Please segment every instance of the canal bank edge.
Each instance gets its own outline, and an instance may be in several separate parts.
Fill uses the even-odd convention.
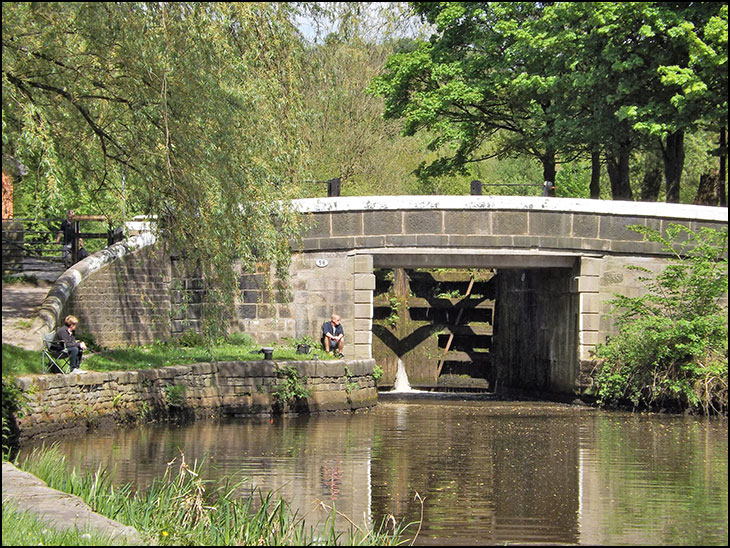
[[[110,538],[113,542],[131,545],[142,545],[140,533],[134,528],[112,520],[91,510],[81,498],[48,487],[46,483],[35,476],[19,469],[6,460],[2,465],[2,503],[11,502],[21,511],[31,513],[57,530],[68,530],[91,531]]]
[[[74,373],[67,375],[34,375],[18,377],[16,381],[26,403],[12,425],[20,445],[44,439],[83,434],[96,428],[171,419],[234,416],[268,415],[278,413],[312,413],[352,411],[377,405],[378,396],[373,375],[374,359],[359,360],[315,361],[258,361],[203,363],[171,366],[146,370]],[[303,385],[311,394],[307,398],[281,406],[275,394],[287,381],[287,371],[297,371]]]

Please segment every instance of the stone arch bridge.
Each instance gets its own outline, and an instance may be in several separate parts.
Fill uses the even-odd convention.
[[[696,230],[704,226],[727,230],[727,209],[688,205],[552,198],[480,196],[389,196],[304,199],[295,201],[294,206],[309,217],[309,226],[294,254],[287,288],[265,286],[257,273],[241,277],[242,298],[237,307],[238,325],[264,345],[306,335],[317,337],[322,323],[335,310],[342,316],[347,338],[346,357],[354,359],[375,358],[385,371],[383,383],[393,382],[399,358],[405,364],[413,384],[438,385],[441,371],[464,372],[447,359],[449,336],[464,361],[489,353],[489,364],[477,376],[487,382],[570,394],[585,388],[593,348],[613,331],[607,301],[616,293],[635,294],[643,289],[635,273],[625,267],[636,264],[658,272],[668,260],[660,248],[626,227],[634,224],[663,229],[675,222]],[[177,272],[174,262],[148,250],[149,261],[137,250],[100,269],[79,262],[77,279],[64,308],[78,314],[100,342],[108,346],[163,338],[197,324],[200,282]],[[478,300],[465,301],[466,279],[447,281],[442,269],[491,272],[474,286],[481,292]],[[405,277],[412,286],[400,295],[417,322],[408,329],[399,324],[405,309],[391,306],[391,315],[385,318],[397,279]],[[424,277],[431,287],[451,285],[457,292],[447,297],[414,295],[416,282]],[[484,353],[464,342],[470,340],[486,339]],[[430,351],[419,355],[427,340],[434,341]],[[484,326],[472,314],[484,309]],[[101,308],[114,316],[105,320]],[[100,294],[108,295],[106,303],[99,302]]]

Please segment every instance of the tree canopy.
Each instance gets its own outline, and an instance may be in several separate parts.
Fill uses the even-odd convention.
[[[421,168],[424,176],[467,171],[470,164],[492,157],[529,154],[541,161],[545,180],[555,181],[556,165],[586,154],[606,162],[615,198],[632,199],[627,158],[634,149],[661,147],[668,201],[679,201],[679,180],[684,162],[684,133],[712,125],[717,131],[727,124],[727,6],[721,3],[499,2],[416,2],[413,9],[436,28],[430,39],[411,51],[395,54],[389,60],[383,74],[374,80],[372,90],[385,98],[387,118],[401,119],[406,136],[426,130],[432,133],[430,149],[446,151],[441,158]]]
[[[302,156],[296,133],[300,104],[298,35],[291,23],[288,3],[173,3],[139,2],[25,3],[5,2],[2,8],[3,156],[29,167],[27,178],[37,184],[38,207],[49,209],[48,199],[58,200],[57,211],[85,204],[85,213],[103,214],[116,221],[137,213],[155,216],[168,242],[204,270],[205,276],[231,288],[236,284],[229,267],[238,259],[250,270],[261,260],[283,267],[289,260],[289,239],[296,235],[296,218],[277,201],[287,197],[302,175]],[[73,196],[62,190],[71,185]]]

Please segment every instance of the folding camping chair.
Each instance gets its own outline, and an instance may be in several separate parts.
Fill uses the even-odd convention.
[[[63,342],[56,340],[55,333],[42,334],[42,363],[44,368],[53,373],[69,374],[71,369],[70,358],[68,350]]]

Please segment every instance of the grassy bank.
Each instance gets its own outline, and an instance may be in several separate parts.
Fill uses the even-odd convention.
[[[97,348],[92,343],[91,350],[86,350],[82,363],[82,369],[92,371],[110,371],[148,369],[176,365],[221,361],[247,361],[264,359],[260,344],[256,344],[250,336],[245,334],[237,334],[225,339],[219,340],[207,345],[193,335],[174,342],[158,342],[150,345],[134,346],[112,350]],[[3,343],[2,348],[2,376],[14,375],[43,374],[41,351],[30,351]],[[309,354],[298,354],[296,349],[298,340],[292,340],[287,344],[273,345],[273,359],[283,361],[309,359],[330,360],[334,358],[324,351],[314,346]]]
[[[267,545],[276,546],[329,545],[366,545],[387,546],[401,543],[409,527],[398,525],[390,515],[379,527],[360,528],[332,508],[326,523],[308,523],[293,510],[287,502],[271,493],[239,496],[243,482],[226,478],[215,482],[203,480],[203,465],[188,465],[183,454],[169,465],[163,477],[155,480],[146,491],[135,491],[133,485],[113,486],[113,475],[105,470],[81,472],[69,467],[64,457],[54,447],[32,452],[21,467],[46,482],[50,487],[81,497],[93,511],[136,529],[150,545]],[[9,506],[6,524],[6,503],[3,503],[3,531],[23,525],[29,518]],[[63,545],[75,545],[63,537]],[[50,538],[43,542],[48,545]]]

